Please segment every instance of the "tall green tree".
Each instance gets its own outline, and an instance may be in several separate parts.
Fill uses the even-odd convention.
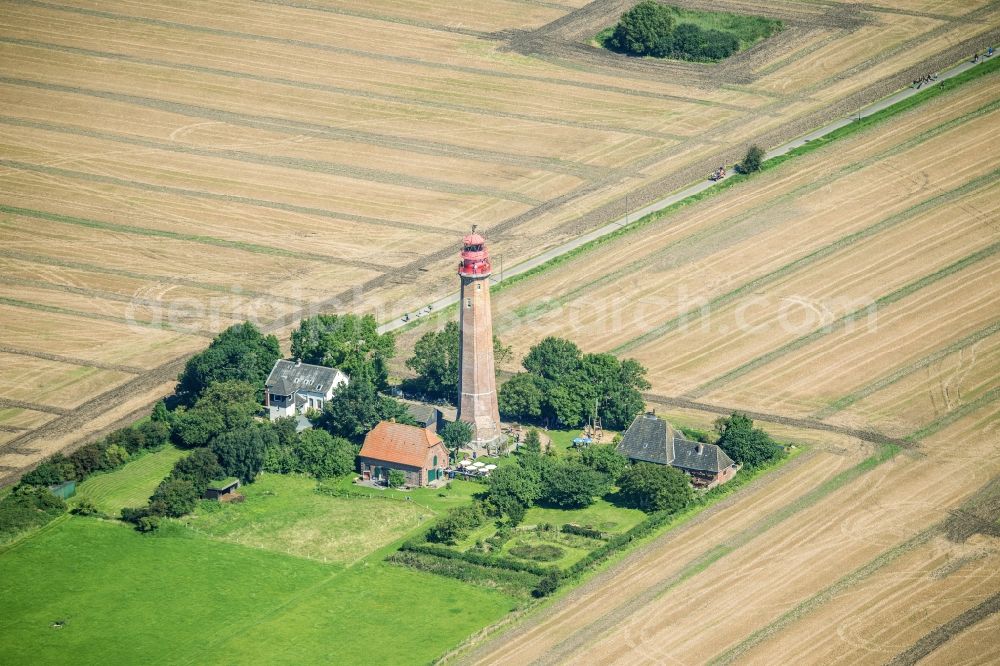
[[[338,368],[347,374],[352,381],[366,381],[381,389],[386,388],[388,375],[388,363],[395,355],[395,338],[391,332],[379,334],[377,323],[373,315],[344,314],[340,315],[319,315],[302,320],[298,329],[291,333],[291,351],[293,356],[307,363]]]
[[[751,418],[744,413],[734,412],[730,417],[718,418],[715,424],[715,428],[719,435],[717,443],[735,462],[740,463],[749,468],[755,468],[784,456],[784,449],[773,440],[764,430],[755,427]]]
[[[635,56],[665,57],[671,49],[674,21],[670,8],[652,0],[644,0],[622,15],[607,43],[610,48]]]
[[[274,364],[281,356],[278,340],[274,335],[264,336],[251,322],[231,326],[216,337],[207,349],[189,359],[178,379],[176,395],[182,405],[192,405],[212,383],[236,380],[250,384],[258,396],[262,396],[264,383]]]
[[[224,478],[225,473],[218,461],[217,455],[207,448],[197,448],[191,454],[179,460],[175,465],[170,478],[183,479],[190,481],[195,489],[197,496],[202,496],[212,481]]]
[[[234,430],[228,430],[214,438],[211,445],[212,452],[217,456],[219,463],[226,474],[240,478],[243,483],[252,483],[263,466],[267,449],[277,445],[277,435],[273,430],[261,424]]]
[[[251,384],[240,381],[226,381],[211,384],[191,408],[176,411],[173,420],[173,435],[176,442],[181,446],[189,448],[208,446],[213,438],[226,431],[248,427],[252,424],[255,416],[261,409],[256,390]]]
[[[471,424],[464,421],[456,420],[445,425],[441,433],[441,437],[451,455],[454,460],[457,451],[468,444],[472,439],[474,433]]]
[[[551,461],[543,467],[542,478],[542,500],[560,507],[569,509],[584,508],[593,504],[595,498],[608,492],[611,486],[608,477],[578,462],[571,461]]]
[[[593,445],[581,450],[580,460],[583,464],[605,475],[615,484],[628,467],[628,460],[618,451],[614,445]]]
[[[508,515],[521,513],[523,509],[531,506],[541,497],[542,491],[541,478],[535,470],[518,465],[507,465],[496,468],[486,480],[487,489],[485,503],[491,513],[498,515],[504,514]]]
[[[679,511],[688,505],[693,498],[693,490],[686,475],[678,469],[669,466],[646,463],[638,463],[629,467],[622,475],[618,482],[619,488],[618,496],[631,506],[647,512],[662,511]]]
[[[458,391],[460,335],[458,323],[450,320],[441,331],[430,331],[421,336],[415,344],[413,356],[406,361],[406,366],[418,375],[413,383],[415,389],[432,398],[444,399],[455,402]],[[493,347],[496,368],[506,362],[512,353],[511,347],[503,345],[499,338],[493,336]]]
[[[301,470],[321,479],[343,476],[354,471],[357,448],[346,439],[341,437],[333,437],[326,430],[312,429],[300,433],[298,443],[295,449],[295,453],[300,463]]]
[[[384,420],[392,420],[411,425],[415,423],[403,404],[392,398],[380,395],[370,382],[361,380],[352,382],[338,388],[331,399],[326,402],[320,415],[316,418],[315,423],[335,436],[344,438],[355,443],[361,443],[366,435],[375,425]]]

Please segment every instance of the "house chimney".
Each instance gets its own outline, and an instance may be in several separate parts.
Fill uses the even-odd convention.
[[[297,358],[296,360],[295,367],[299,367],[301,364],[301,359]]]
[[[696,446],[696,453],[700,455],[703,453],[704,447],[703,443],[699,442]]]

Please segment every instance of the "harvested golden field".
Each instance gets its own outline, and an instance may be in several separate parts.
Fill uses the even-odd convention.
[[[630,3],[516,1],[192,2],[9,1],[0,16],[0,484],[56,451],[70,448],[137,417],[170,389],[186,358],[232,321],[252,320],[283,338],[305,313],[363,311],[390,322],[454,291],[455,242],[474,223],[486,233],[499,264],[514,266],[702,179],[718,164],[733,164],[752,142],[775,147],[982,50],[1000,36],[1000,6],[907,0],[876,5],[684,0],[682,6],[764,15],[784,21],[783,31],[720,65],[624,58],[587,45]],[[931,529],[996,474],[998,77],[995,73],[967,84],[878,126],[797,158],[497,292],[495,317],[499,335],[521,353],[547,333],[573,337],[586,349],[634,355],[650,368],[651,396],[674,415],[706,428],[716,414],[741,407],[761,414],[775,433],[808,449],[775,477],[763,479],[664,541],[655,543],[555,606],[501,653],[517,661],[704,661],[736,650],[761,660],[761,651],[792,655],[804,641],[814,646],[814,658],[884,661],[992,594],[994,553],[946,542],[936,532],[857,584],[850,573]],[[912,595],[951,600],[905,629],[844,625],[852,651],[877,641],[893,646],[885,653],[851,652],[817,628],[855,614],[882,590],[893,592],[883,612],[897,615]],[[852,596],[839,605],[824,602],[763,640],[746,641],[831,585],[846,585]],[[871,431],[909,439],[906,453],[873,468],[856,466],[873,452]],[[975,627],[957,632],[944,648],[969,659]]]

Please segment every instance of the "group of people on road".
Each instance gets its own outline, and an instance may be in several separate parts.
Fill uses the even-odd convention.
[[[937,80],[938,76],[935,72],[934,74],[929,74],[922,78],[914,80],[911,87],[919,89],[924,85],[929,85],[933,82]]]
[[[991,45],[981,57],[978,51],[975,52],[971,61],[974,64],[978,63],[982,60],[994,56],[994,49]]]
[[[710,180],[717,181],[724,179],[726,175],[726,170],[724,166],[719,166],[717,170],[713,174]]]

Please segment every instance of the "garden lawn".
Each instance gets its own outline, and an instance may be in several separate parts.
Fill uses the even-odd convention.
[[[0,552],[0,663],[232,663],[235,659],[250,663],[427,663],[471,633],[496,620],[514,607],[514,600],[499,593],[397,567],[362,564],[350,569],[272,552],[206,539],[173,523],[157,535],[142,535],[123,525],[90,518],[69,517]]]
[[[611,533],[625,532],[646,519],[646,514],[639,510],[616,506],[606,499],[602,498],[597,500],[589,507],[582,509],[570,509],[551,508],[535,506],[527,511],[522,525],[538,525],[551,522],[558,530],[565,523],[573,523]]]
[[[312,477],[271,474],[264,474],[254,483],[241,487],[240,492],[246,496],[243,503],[201,502],[194,515],[180,519],[192,529],[209,537],[256,548],[261,548],[322,561],[349,564],[388,544],[400,539],[429,521],[435,515],[432,511],[414,502],[394,501],[380,497],[335,497],[316,492],[317,482]]]
[[[147,453],[116,470],[91,476],[77,486],[77,492],[70,502],[73,506],[86,498],[94,502],[100,510],[111,516],[117,517],[123,507],[136,507],[145,505],[157,486],[171,471],[176,461],[185,456],[186,452],[170,445],[157,451]]]

